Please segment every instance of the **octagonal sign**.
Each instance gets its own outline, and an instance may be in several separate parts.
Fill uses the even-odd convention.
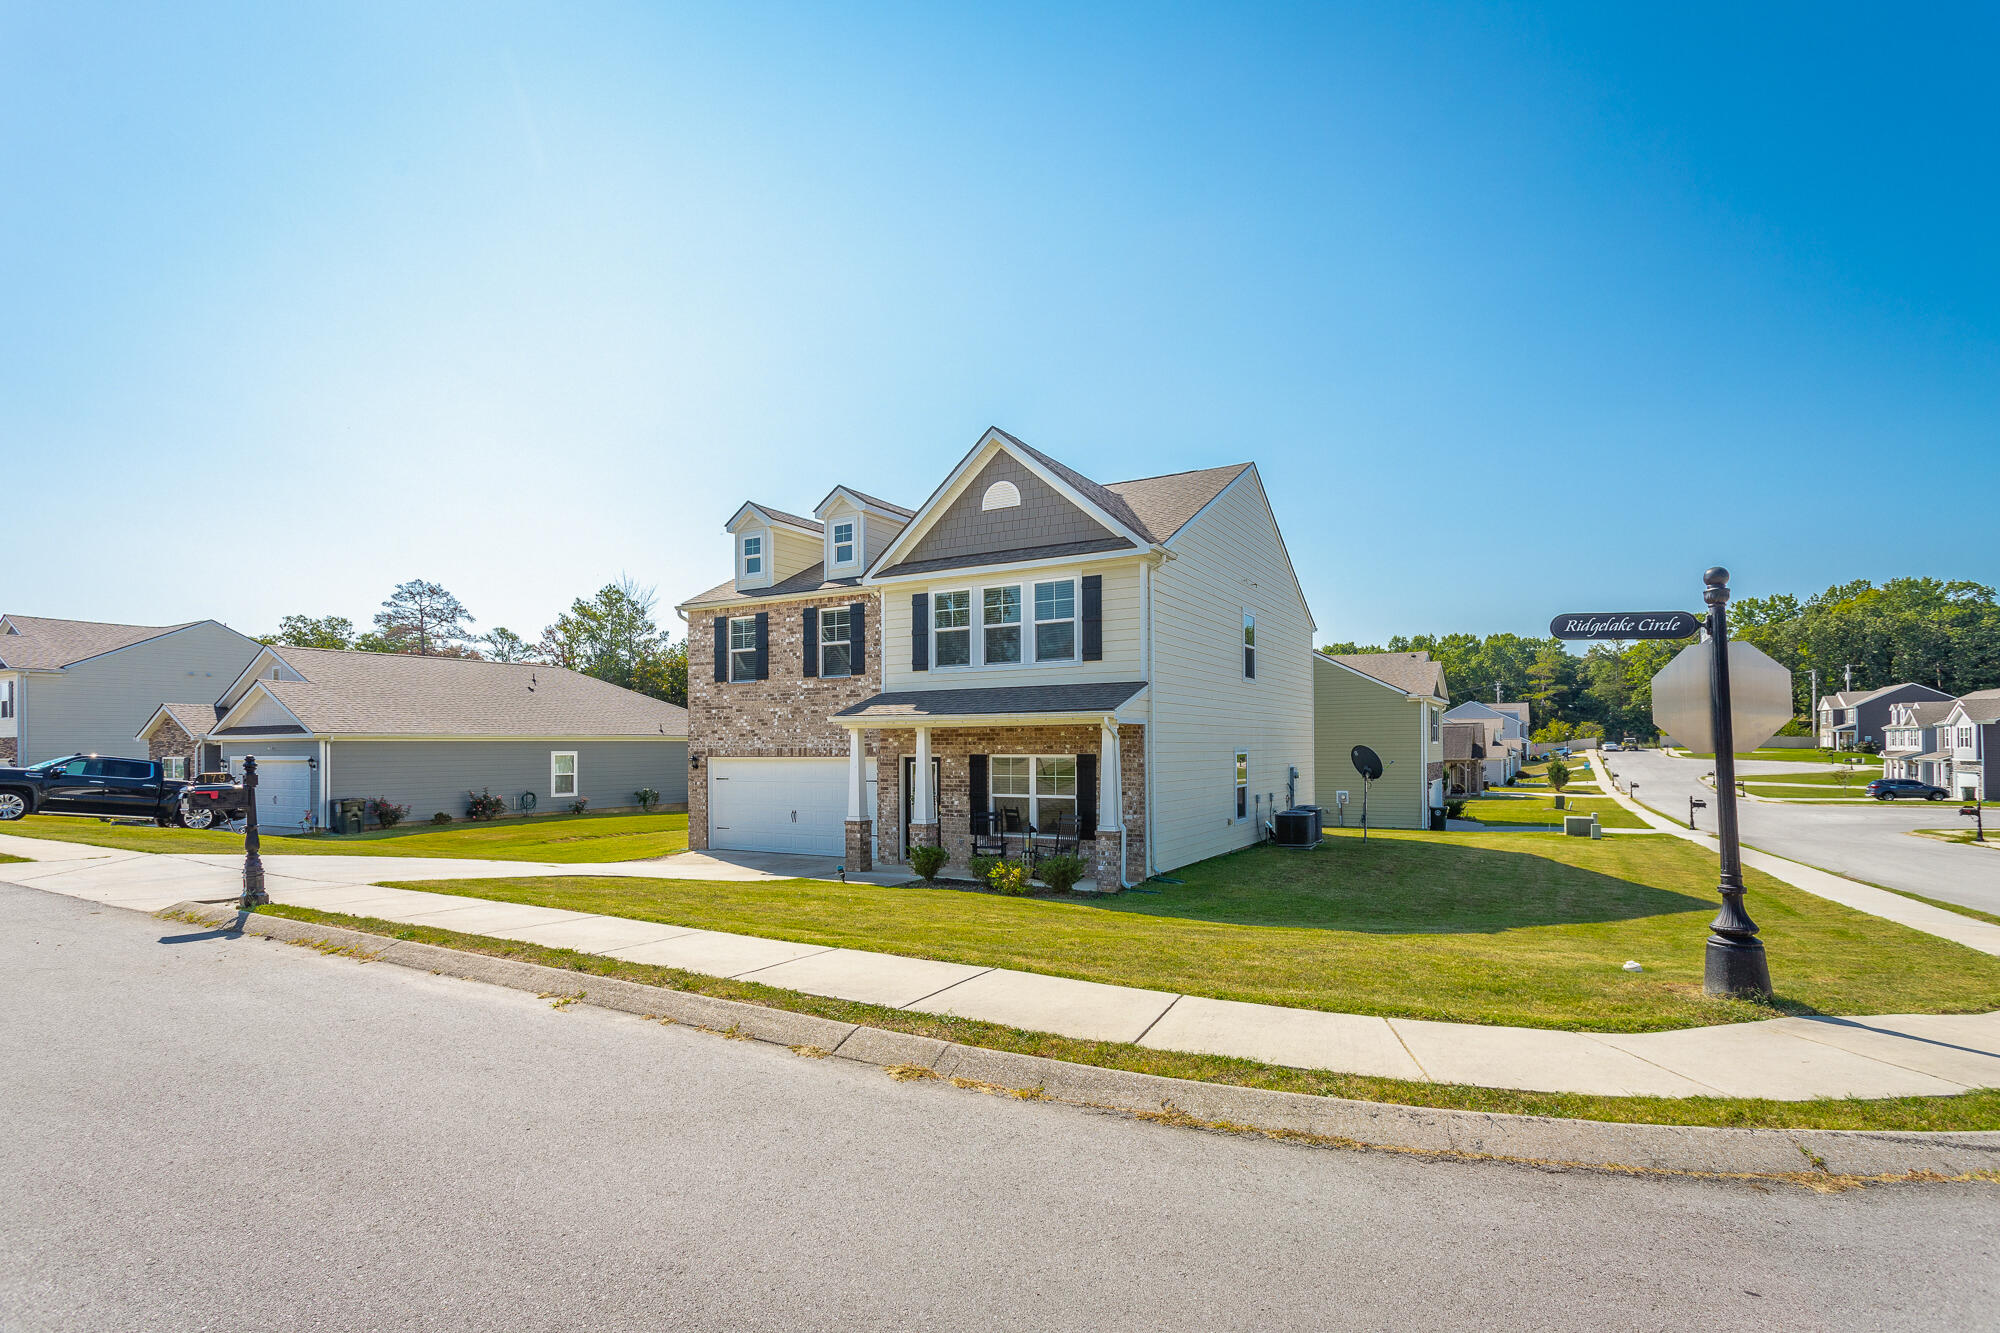
[[[1732,737],[1735,751],[1742,753],[1759,747],[1794,717],[1792,673],[1748,642],[1733,640],[1728,643],[1729,654]],[[1710,642],[1700,642],[1684,649],[1652,679],[1652,707],[1654,722],[1661,732],[1697,754],[1714,753],[1710,687]]]

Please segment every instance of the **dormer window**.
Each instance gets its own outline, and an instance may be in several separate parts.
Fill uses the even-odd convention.
[[[855,559],[855,525],[851,520],[834,524],[833,533],[834,564],[842,566],[852,564]]]
[[[743,539],[743,566],[745,575],[760,575],[763,567],[763,540],[761,536],[748,536]]]

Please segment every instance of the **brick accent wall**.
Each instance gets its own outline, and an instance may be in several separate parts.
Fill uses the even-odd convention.
[[[938,833],[954,864],[963,864],[970,855],[970,756],[974,754],[1098,754],[1101,734],[1096,726],[933,728],[930,752],[939,762]],[[901,862],[902,756],[915,754],[916,736],[912,729],[886,729],[877,734],[878,807],[876,815],[881,862]],[[1145,878],[1145,728],[1141,725],[1122,725],[1119,730],[1122,802],[1126,829],[1126,879],[1135,882]],[[1095,850],[1085,846],[1081,854],[1093,858]]]
[[[12,736],[0,737],[0,766],[14,766],[17,759],[17,738]]]
[[[879,693],[882,644],[879,601],[871,591],[856,590],[738,608],[736,614],[768,613],[769,621],[767,680],[718,684],[713,678],[712,653],[714,616],[731,614],[731,608],[689,609],[689,847],[698,850],[708,847],[707,762],[711,757],[846,757],[850,751],[847,732],[827,720],[832,714]],[[862,675],[843,678],[803,677],[805,607],[846,607],[857,602],[867,604]]]
[[[199,746],[197,740],[168,715],[154,731],[148,742],[147,758],[158,761],[171,757],[180,757],[186,761],[185,768],[187,778],[192,779],[199,770],[198,755]]]

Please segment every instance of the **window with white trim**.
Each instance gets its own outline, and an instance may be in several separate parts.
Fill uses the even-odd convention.
[[[15,682],[11,679],[0,683],[0,718],[13,718],[15,710]]]
[[[757,649],[756,618],[752,617],[731,617],[728,627],[729,680],[733,682],[754,681],[757,677],[756,665]]]
[[[1246,751],[1237,751],[1234,757],[1234,818],[1241,819],[1247,817],[1248,807],[1248,756]]]
[[[161,759],[163,779],[169,781],[184,781],[186,777],[186,758],[179,756],[169,756]]]
[[[566,797],[575,798],[578,791],[578,757],[576,752],[551,752],[551,796],[557,798]]]
[[[937,667],[971,666],[971,594],[968,589],[933,594],[933,665]]]
[[[855,559],[855,524],[851,520],[834,524],[833,530],[834,562],[839,565],[852,564]]]
[[[1441,734],[1439,710],[1434,707],[1426,707],[1429,720],[1429,737],[1431,742],[1435,743],[1439,741]]]
[[[763,538],[759,536],[747,536],[742,539],[743,553],[743,567],[746,575],[761,574],[763,566]]]
[[[1001,828],[1030,829],[1043,833],[1063,832],[1074,835],[1076,830],[1079,764],[1075,755],[1049,756],[1001,755],[988,757],[989,795],[994,810],[1001,813]],[[1007,819],[1009,811],[1015,816],[1013,822]]]
[[[1021,662],[1022,588],[1018,585],[983,588],[982,593],[983,659],[986,664],[1005,664]]]
[[[1035,661],[1066,661],[1075,659],[1077,635],[1074,579],[1037,582],[1034,587],[1035,605]]]
[[[1245,679],[1254,679],[1255,673],[1256,627],[1254,613],[1244,610],[1242,619],[1243,666],[1241,670]]]
[[[818,619],[819,631],[819,674],[823,677],[846,677],[852,674],[852,644],[851,609],[827,607],[820,610]]]

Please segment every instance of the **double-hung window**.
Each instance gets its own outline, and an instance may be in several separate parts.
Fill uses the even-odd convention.
[[[989,760],[989,792],[995,810],[1001,813],[1003,829],[1076,833],[1078,768],[1076,756],[992,756]]]
[[[1427,707],[1427,712],[1429,719],[1429,740],[1434,743],[1439,741],[1441,732],[1439,713],[1435,707]]]
[[[12,679],[0,683],[0,718],[10,718],[14,716],[14,693],[15,687]]]
[[[1248,752],[1238,751],[1234,757],[1234,806],[1235,818],[1240,819],[1247,817],[1248,809]]]
[[[851,521],[836,523],[833,530],[834,562],[838,565],[851,564],[855,558],[855,524]]]
[[[933,598],[933,648],[935,663],[937,667],[966,666],[971,665],[971,595],[968,590],[936,593]]]
[[[1074,580],[1064,579],[1034,584],[1035,610],[1035,660],[1040,661],[1066,661],[1076,657],[1076,613]]]
[[[551,797],[576,797],[578,789],[577,752],[551,752]]]
[[[984,588],[982,612],[984,662],[988,664],[1019,663],[1021,659],[1022,590],[1019,585]]]
[[[756,621],[754,617],[731,617],[728,626],[729,679],[733,682],[754,681],[757,677],[757,644]]]
[[[851,611],[847,608],[827,608],[820,609],[818,618],[819,634],[819,674],[823,677],[844,677],[852,674],[851,629]]]
[[[179,756],[170,756],[162,758],[162,778],[169,781],[184,781],[186,777],[186,758]]]
[[[1244,679],[1255,679],[1256,626],[1254,613],[1245,610],[1242,619],[1243,671]]]
[[[763,561],[762,536],[745,536],[743,540],[743,567],[746,575],[757,575],[761,573]]]

